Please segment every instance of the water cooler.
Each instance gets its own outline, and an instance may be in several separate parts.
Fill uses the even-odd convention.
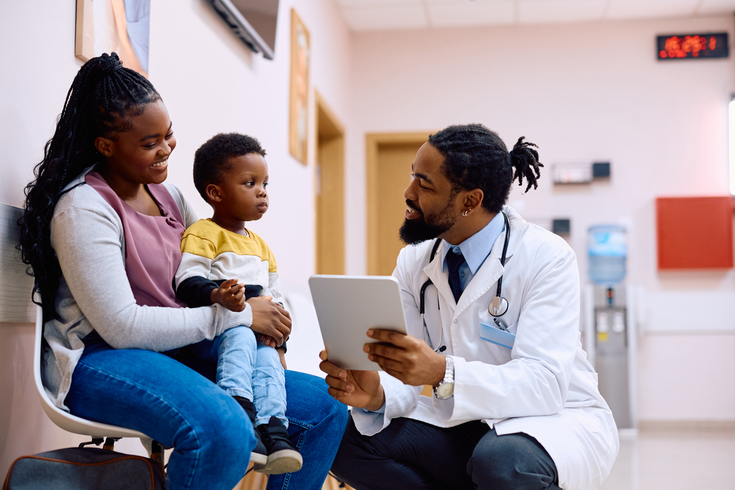
[[[627,245],[625,228],[619,225],[599,225],[588,228],[589,285],[585,286],[583,302],[583,316],[585,349],[598,374],[600,391],[612,410],[619,430],[637,430],[635,377],[636,371],[636,328],[634,310],[634,288],[625,286]]]

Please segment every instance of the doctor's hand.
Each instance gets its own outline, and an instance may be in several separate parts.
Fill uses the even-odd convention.
[[[384,371],[408,385],[415,386],[428,385],[437,386],[444,377],[446,365],[446,360],[444,356],[436,352],[426,343],[420,339],[396,331],[379,329],[369,329],[367,335],[380,343],[366,343],[363,350],[368,353],[368,358],[378,364]]]
[[[329,386],[328,391],[335,399],[347,405],[374,411],[382,407],[385,402],[385,395],[377,371],[344,370],[329,362],[326,350],[320,352],[321,363],[318,368],[327,374],[325,380]]]

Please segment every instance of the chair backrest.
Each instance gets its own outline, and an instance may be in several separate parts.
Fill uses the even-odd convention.
[[[324,345],[315,309],[311,297],[297,292],[290,292],[285,294],[287,308],[291,313],[293,321],[293,328],[288,343],[289,348],[286,358],[289,369],[314,375],[322,378],[326,375],[319,370],[319,352],[324,349]]]
[[[47,392],[43,384],[41,375],[43,335],[43,317],[42,308],[38,306],[36,319],[34,353],[34,378],[36,387],[39,393],[43,408],[48,417],[59,427],[69,432],[96,437],[107,437],[118,438],[125,437],[146,438],[147,436],[140,432],[111,425],[90,421],[76,416],[57,407]]]

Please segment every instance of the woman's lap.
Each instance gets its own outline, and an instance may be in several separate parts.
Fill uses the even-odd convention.
[[[169,447],[175,447],[168,464],[169,490],[205,488],[231,490],[246,471],[250,452],[255,442],[252,425],[237,402],[206,378],[166,355],[150,351],[134,349],[118,350],[99,344],[87,349],[74,372],[72,385],[65,402],[72,412],[81,417],[137,430]]]
[[[185,488],[231,489],[243,475],[254,441],[252,425],[238,404],[210,380],[216,371],[206,364],[190,364],[202,374],[163,354],[138,349],[120,350],[94,344],[88,346],[74,373],[72,386],[65,402],[74,414],[89,419],[138,430],[174,449],[169,461],[168,474],[170,490]],[[300,472],[284,475],[272,475],[269,479],[268,489],[320,489],[338,448],[347,420],[346,407],[331,397],[323,380],[303,373],[286,371],[287,415],[289,422],[289,435],[302,453],[304,465]]]

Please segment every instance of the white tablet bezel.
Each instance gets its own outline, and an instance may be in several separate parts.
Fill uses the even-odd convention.
[[[402,305],[398,281],[390,276],[365,276],[315,275],[309,278],[310,289],[325,347],[327,351],[329,360],[340,368],[354,370],[381,370],[378,364],[369,360],[363,349],[364,343],[373,342],[366,334],[367,330],[374,327],[393,330],[406,333],[406,323]]]

